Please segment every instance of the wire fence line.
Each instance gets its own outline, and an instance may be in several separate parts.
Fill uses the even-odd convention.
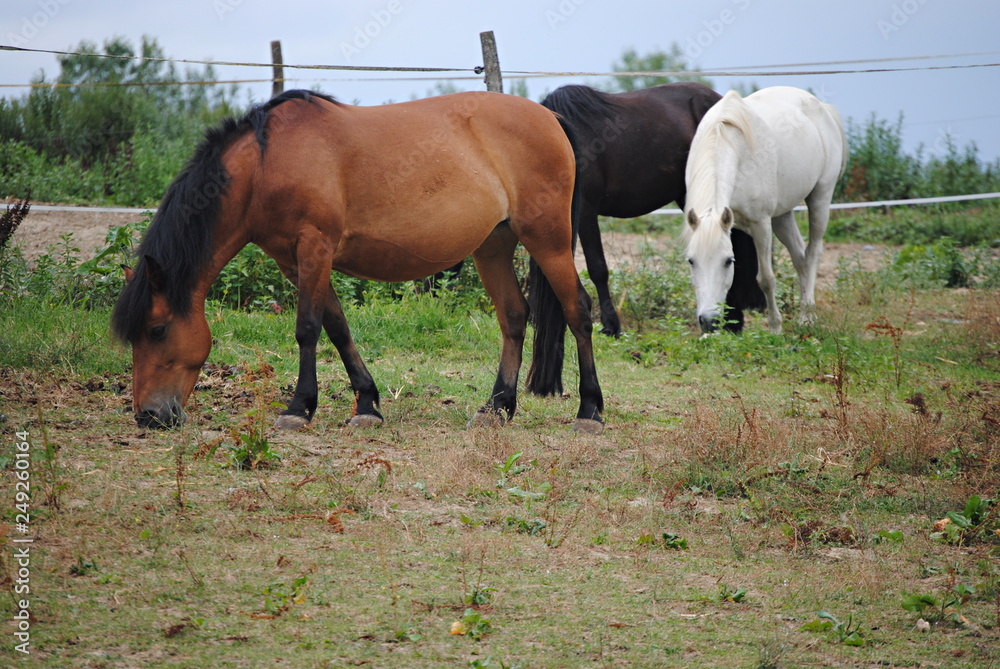
[[[1000,51],[986,51],[955,54],[925,55],[902,57],[845,60],[775,65],[757,65],[705,70],[622,71],[603,72],[595,71],[546,71],[504,70],[503,76],[514,79],[576,77],[613,77],[617,76],[686,79],[704,77],[835,75],[991,68],[1000,67],[1000,62],[950,65],[926,65],[922,66],[808,70],[788,68],[822,67],[844,65],[855,65],[937,59],[990,56],[999,55]],[[443,76],[399,79],[371,78],[333,79],[328,81],[396,81],[419,80],[475,80],[483,71],[483,66],[465,67],[418,67],[306,64],[282,64],[283,68],[322,71],[403,73],[425,74],[438,72]],[[169,58],[138,55],[90,53],[0,45],[0,51],[43,53],[57,55],[219,66],[273,68],[273,63]],[[226,81],[196,81],[151,83],[143,82],[105,82],[9,84],[0,84],[0,88],[40,88],[44,87],[201,85],[263,82],[275,81],[274,77],[266,79],[233,79]],[[286,77],[280,81],[295,81]]]
[[[172,81],[151,83],[147,82],[87,82],[77,83],[63,82],[20,84],[0,84],[0,88],[70,88],[85,87],[89,88],[112,87],[148,87],[171,86],[202,86],[253,83],[268,83],[276,80],[272,78],[263,78],[261,79],[240,79],[205,81]],[[277,81],[289,81],[286,79],[278,79]]]
[[[260,67],[272,68],[273,63],[204,60],[155,57],[150,57],[142,55],[106,54],[78,52],[42,49],[34,49],[0,44],[0,51],[11,51],[41,53],[68,56],[79,56],[125,60],[141,60],[157,62],[209,65],[216,66]],[[409,67],[356,66],[352,65],[307,65],[283,64],[284,68],[299,69],[331,70],[410,72],[464,72],[475,71],[476,68]]]

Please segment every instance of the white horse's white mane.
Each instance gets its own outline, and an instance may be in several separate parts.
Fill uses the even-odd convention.
[[[694,254],[717,247],[726,231],[720,223],[723,211],[715,209],[718,199],[720,152],[734,153],[740,150],[739,136],[748,149],[753,150],[754,141],[748,115],[748,109],[742,97],[734,91],[729,91],[711,111],[708,125],[699,129],[697,141],[693,143],[689,159],[688,176],[689,189],[686,196],[687,209],[696,213],[702,221],[694,230],[688,224],[683,226],[688,252]],[[738,157],[726,158],[738,163]]]
[[[741,137],[748,148],[753,151],[754,141],[748,115],[747,106],[742,97],[735,91],[730,91],[710,111],[708,117],[709,125],[699,128],[695,141],[692,145],[689,159],[688,178],[689,189],[686,196],[687,208],[700,213],[707,211],[715,204],[718,193],[718,172],[720,151],[738,151],[737,136]]]

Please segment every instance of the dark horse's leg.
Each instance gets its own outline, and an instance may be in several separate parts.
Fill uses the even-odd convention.
[[[382,423],[382,418],[377,409],[379,399],[377,389],[357,350],[338,299],[329,280],[329,267],[325,269],[326,286],[322,289],[307,290],[307,282],[301,280],[306,276],[296,268],[279,265],[282,271],[292,282],[299,286],[299,302],[296,329],[296,338],[300,351],[300,358],[298,382],[292,399],[275,423],[275,427],[282,429],[297,429],[307,424],[312,418],[318,403],[318,387],[316,369],[316,349],[321,328],[325,330],[340,354],[354,391],[356,400],[354,414],[350,421],[350,425],[364,425]]]
[[[590,277],[597,291],[600,310],[603,334],[618,337],[621,333],[621,324],[609,287],[609,273],[601,237],[596,207],[584,201],[581,208],[578,233]]]
[[[518,241],[507,223],[501,223],[474,253],[473,257],[484,287],[494,303],[503,339],[501,357],[498,373],[491,395],[484,406],[476,412],[469,425],[497,425],[512,419],[516,408],[516,394],[519,371],[521,366],[528,311],[528,305],[521,291],[513,266],[514,251]]]
[[[433,294],[436,290],[440,282],[446,276],[450,279],[455,279],[460,276],[464,260],[453,266],[426,278],[422,282],[422,288],[423,292]]]
[[[758,264],[756,250],[752,237],[744,231],[734,228],[731,232],[731,238],[735,260],[734,279],[726,298],[725,321],[724,330],[736,333],[741,332],[744,326],[744,310],[760,310],[766,308],[766,298],[757,281]]]

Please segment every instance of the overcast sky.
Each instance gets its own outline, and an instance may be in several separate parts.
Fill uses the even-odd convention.
[[[995,0],[838,0],[826,1],[706,0],[685,2],[656,0],[515,0],[476,3],[456,0],[386,0],[339,2],[312,0],[177,0],[146,2],[111,0],[4,0],[0,9],[0,43],[30,48],[65,50],[85,39],[99,43],[115,35],[139,43],[143,34],[155,37],[169,57],[268,63],[270,40],[281,40],[286,64],[310,64],[472,68],[482,63],[479,32],[494,30],[503,71],[607,72],[629,47],[642,55],[678,43],[690,64],[707,71],[750,66],[784,66],[804,63],[922,57],[918,60],[809,66],[809,70],[947,67],[951,69],[859,74],[711,77],[720,93],[739,83],[798,86],[811,89],[858,123],[872,115],[893,121],[903,112],[905,146],[911,152],[923,143],[926,153],[941,153],[947,133],[962,147],[975,141],[984,159],[1000,158],[1000,67],[953,68],[1000,62],[1000,3]],[[320,88],[344,101],[368,105],[424,97],[434,90],[435,81],[413,80],[414,75],[389,74],[392,81],[356,81],[376,74],[286,70],[286,76],[299,79],[286,87]],[[0,51],[0,84],[25,84],[42,69],[50,79],[58,73],[56,56]],[[608,79],[575,76],[527,80],[532,99],[566,83],[606,83]],[[218,67],[221,79],[268,78],[268,69]],[[244,96],[259,101],[269,96],[269,84],[247,84]],[[465,90],[483,89],[481,79],[451,82]],[[23,96],[25,88],[3,88],[0,95]]]

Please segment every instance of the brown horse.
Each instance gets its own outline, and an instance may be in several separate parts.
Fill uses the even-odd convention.
[[[210,286],[227,262],[249,242],[263,249],[299,289],[295,338],[300,348],[299,377],[292,399],[275,426],[292,429],[309,423],[317,406],[316,345],[324,328],[342,358],[357,400],[350,425],[380,423],[378,391],[357,350],[329,276],[332,270],[367,279],[396,282],[421,278],[451,266],[471,253],[496,310],[503,341],[499,372],[491,395],[472,423],[502,422],[513,417],[528,309],[513,268],[515,246],[520,241],[545,274],[531,289],[533,304],[555,306],[537,314],[539,328],[561,338],[567,323],[577,342],[580,371],[580,405],[574,429],[596,433],[602,426],[603,399],[596,372],[591,341],[590,301],[576,273],[572,255],[573,221],[578,209],[574,146],[554,113],[535,103],[518,97],[489,93],[462,93],[379,107],[355,107],[309,91],[290,91],[210,131],[168,191],[139,249],[136,270],[126,272],[126,284],[112,315],[113,332],[133,347],[133,407],[139,426],[174,426],[184,421],[183,408],[212,345],[203,305]],[[535,352],[527,388],[545,394],[537,378],[560,378],[563,346]]]

